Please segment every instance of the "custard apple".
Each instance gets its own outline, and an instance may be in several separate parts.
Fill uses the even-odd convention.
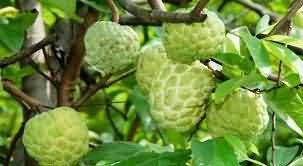
[[[202,23],[194,23],[190,24],[180,23],[164,23],[163,30],[164,28],[164,45],[166,49],[168,58],[180,63],[190,64],[196,60],[205,60],[210,58],[216,54],[222,47],[224,41],[225,35],[225,27],[223,21],[213,12],[205,10],[207,16],[206,20]]]
[[[144,94],[148,94],[150,90],[152,81],[158,73],[159,68],[164,62],[168,60],[166,56],[166,53],[163,44],[159,41],[153,41],[145,46],[141,49],[138,61],[136,75],[136,79]]]
[[[264,131],[268,124],[269,118],[267,111],[267,107],[262,97],[247,90],[239,89],[234,92],[225,100],[223,104],[217,105],[212,104],[210,111],[207,115],[206,121],[210,132],[213,136],[217,136],[232,135],[238,136],[244,140],[249,140],[254,138],[259,135]]]
[[[207,67],[202,64],[198,62],[191,65],[183,64],[176,64],[169,61],[161,65],[157,75],[152,82],[150,94],[150,99],[151,113],[154,119],[161,128],[166,129],[172,130],[178,132],[185,132],[189,130],[196,125],[204,113],[204,110],[207,100],[215,86],[215,81],[213,76],[211,72]]]
[[[41,166],[71,166],[75,165],[82,156],[88,152],[89,148],[89,144],[88,129],[85,124],[84,120],[80,117],[79,113],[68,107],[58,107],[51,111],[40,114],[29,120],[25,127],[23,138],[23,143],[26,149],[30,156],[37,160]]]
[[[127,26],[122,26],[116,23],[107,21],[101,21],[97,22],[90,27],[87,32],[84,39],[85,43],[86,53],[85,60],[88,65],[95,70],[101,73],[102,76],[113,74],[117,74],[126,70],[131,66],[135,64],[137,60],[140,44],[138,36],[135,31],[131,28]]]

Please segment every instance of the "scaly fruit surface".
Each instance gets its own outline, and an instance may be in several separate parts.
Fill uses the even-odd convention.
[[[170,61],[168,61],[161,66],[159,71],[157,75],[153,81],[151,86],[150,97],[151,113],[154,119],[161,128],[173,130],[179,132],[185,132],[189,130],[196,125],[204,113],[204,109],[207,101],[212,91],[215,86],[215,81],[213,76],[211,72],[204,65],[197,62],[191,65],[181,64],[175,64]]]
[[[234,135],[238,136],[244,140],[249,140],[254,138],[259,135],[264,131],[268,124],[269,118],[267,111],[267,107],[262,97],[247,90],[239,89],[234,92],[220,105],[212,105],[210,111],[207,115],[207,123],[210,133],[214,136]]]
[[[116,23],[107,21],[101,21],[97,22],[90,27],[87,32],[84,39],[85,43],[86,52],[85,61],[95,70],[99,72],[104,76],[111,74],[116,74],[124,71],[136,63],[140,46],[138,35],[136,33],[133,29],[127,26],[122,26]]]
[[[216,54],[221,48],[223,44],[225,36],[225,27],[223,21],[213,12],[205,10],[207,17],[205,21],[201,23],[194,23],[190,24],[180,23],[177,24],[173,23],[164,23],[163,30],[164,28],[164,43],[167,53],[168,57],[174,61],[181,63],[190,64],[196,60],[205,60],[210,58]]]
[[[168,60],[166,56],[166,53],[163,44],[159,41],[154,41],[144,46],[141,50],[139,56],[136,73],[136,79],[144,94],[148,94],[150,92],[151,84],[152,81],[158,73],[160,66]]]
[[[25,127],[23,138],[23,143],[27,151],[34,159],[38,161],[41,166],[71,166],[75,165],[82,156],[88,152],[89,148],[89,143],[88,130],[83,119],[81,118],[79,114],[71,108],[67,107],[59,107],[52,110],[41,114],[36,116],[28,121]]]

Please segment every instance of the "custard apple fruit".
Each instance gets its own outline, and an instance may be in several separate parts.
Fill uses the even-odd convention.
[[[88,152],[89,148],[89,144],[88,129],[85,124],[84,120],[80,117],[79,113],[68,107],[58,107],[51,111],[40,114],[29,120],[25,127],[23,138],[23,143],[27,151],[34,159],[38,161],[41,166],[71,166],[75,165],[82,156]]]
[[[157,75],[152,82],[150,94],[150,99],[151,113],[155,121],[156,121],[160,128],[172,130],[178,132],[185,132],[189,130],[196,125],[204,113],[204,109],[208,98],[210,96],[211,92],[215,86],[215,81],[213,76],[211,72],[207,67],[197,61],[197,62],[191,65],[183,64],[176,64],[168,61],[161,66]]]
[[[202,23],[194,23],[190,24],[180,23],[164,23],[163,30],[164,28],[164,44],[167,52],[168,58],[180,63],[190,64],[196,60],[205,60],[210,58],[216,54],[222,47],[224,41],[225,35],[225,27],[223,21],[213,12],[205,10],[207,16],[206,20]]]
[[[136,75],[136,79],[144,94],[149,94],[151,86],[152,81],[158,73],[159,67],[168,60],[166,56],[166,53],[163,44],[159,41],[153,41],[142,48],[140,52],[137,66]]]
[[[135,31],[131,28],[127,26],[122,26],[116,23],[107,21],[101,21],[97,22],[90,27],[87,32],[84,39],[85,43],[86,53],[85,60],[88,65],[95,70],[101,73],[102,76],[119,73],[124,71],[136,63],[140,46],[139,38]]]
[[[238,136],[244,140],[250,140],[255,138],[263,132],[267,126],[269,119],[267,111],[267,107],[262,97],[247,90],[239,89],[234,92],[220,105],[216,105],[212,104],[210,111],[207,115],[206,121],[210,132],[213,136],[217,136],[232,135]]]

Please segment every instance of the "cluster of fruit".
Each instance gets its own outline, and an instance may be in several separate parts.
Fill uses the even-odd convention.
[[[89,67],[99,72],[103,76],[115,75],[123,72],[133,66],[137,66],[136,78],[138,83],[145,95],[149,96],[149,101],[153,118],[161,128],[182,132],[187,132],[195,126],[206,112],[206,108],[210,105],[206,120],[210,133],[214,136],[221,136],[227,134],[237,135],[244,139],[250,139],[263,132],[268,122],[268,117],[265,104],[261,96],[244,89],[237,89],[219,106],[211,102],[211,94],[216,86],[216,80],[211,71],[199,61],[208,59],[215,55],[222,47],[225,37],[225,28],[223,23],[215,13],[205,10],[207,18],[203,23],[181,24],[163,23],[163,41],[154,41],[141,48],[138,36],[134,30],[127,26],[122,26],[116,23],[105,21],[97,22],[88,29],[85,38],[86,55],[85,60]],[[56,165],[74,165],[88,150],[88,130],[84,122],[72,108],[66,107],[60,107],[34,117],[26,124],[23,141],[28,153],[39,162],[41,166]]]

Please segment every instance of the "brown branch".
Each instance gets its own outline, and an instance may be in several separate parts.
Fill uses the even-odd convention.
[[[181,6],[182,6],[192,1],[193,0],[164,0],[164,2],[176,5]]]
[[[210,0],[199,0],[197,4],[191,12],[191,14],[195,16],[199,16],[200,15],[202,11],[206,6],[209,1]]]
[[[38,64],[36,64],[32,59],[28,60],[30,61],[29,65],[39,74],[51,83],[52,83],[54,87],[58,87],[57,84],[57,82],[51,77],[46,73],[41,70]]]
[[[129,129],[127,137],[127,141],[132,141],[137,131],[140,126],[140,121],[138,117],[137,115],[133,122],[130,129]]]
[[[46,63],[47,69],[50,73],[50,75],[56,82],[56,73],[55,75],[56,71],[55,73],[53,66],[52,68],[50,56],[45,47],[43,49],[42,47],[43,53],[43,55]]]
[[[303,5],[303,0],[295,0],[297,1],[293,1],[289,8],[287,13],[274,27],[269,34],[270,35],[272,35],[280,33],[288,33],[290,26],[291,19],[296,13]]]
[[[42,107],[47,108],[51,108],[48,106],[46,106],[42,104],[37,100],[26,94],[22,91],[17,88],[10,80],[4,79],[2,80],[2,84],[3,86],[5,91],[6,91],[11,95],[20,103],[25,106],[28,110],[32,110],[38,112],[40,112],[40,108]]]
[[[262,16],[265,15],[269,15],[271,19],[271,20],[275,21],[278,20],[279,17],[278,14],[275,13],[266,8],[261,5],[251,1],[247,0],[233,0],[236,2],[254,11],[260,15]]]
[[[164,22],[183,23],[202,22],[206,19],[206,15],[205,14],[201,14],[198,16],[194,16],[190,14],[192,13],[170,13],[162,11],[156,10],[150,10],[142,8],[138,6],[130,0],[118,0],[118,1],[123,8],[135,16],[141,19],[150,21],[155,22]]]
[[[115,22],[119,22],[119,11],[117,7],[113,1],[114,0],[106,0],[107,4],[110,9],[112,13],[112,21]]]
[[[163,0],[148,0],[148,2],[153,10],[155,10],[166,11],[165,7],[162,1]]]
[[[3,68],[7,66],[18,62],[28,57],[32,56],[35,52],[52,43],[56,40],[56,36],[54,35],[50,35],[36,44],[27,48],[26,48],[22,50],[18,53],[15,55],[5,58],[1,59],[0,62],[0,68]]]
[[[131,75],[135,72],[135,69],[132,69],[127,72],[126,72],[114,79],[110,79],[106,81],[103,83],[96,84],[89,86],[84,95],[82,95],[82,97],[72,105],[74,108],[78,108],[84,103],[92,96],[96,94],[100,89],[105,88],[125,78]]]
[[[61,82],[59,88],[58,102],[60,106],[61,105],[69,106],[71,105],[73,88],[74,84],[73,84],[79,75],[82,62],[84,55],[85,50],[84,45],[84,39],[85,33],[88,27],[97,20],[98,16],[98,12],[92,10],[91,9],[85,17],[85,20],[83,24],[79,25],[79,30],[77,34],[77,38],[72,45],[71,49],[69,62],[67,65],[65,70],[64,70]]]
[[[162,22],[155,20],[147,20],[142,18],[129,15],[125,15],[125,16],[120,17],[119,22],[119,24],[124,25],[130,25],[134,26],[138,25],[155,26],[161,26],[162,24]]]

